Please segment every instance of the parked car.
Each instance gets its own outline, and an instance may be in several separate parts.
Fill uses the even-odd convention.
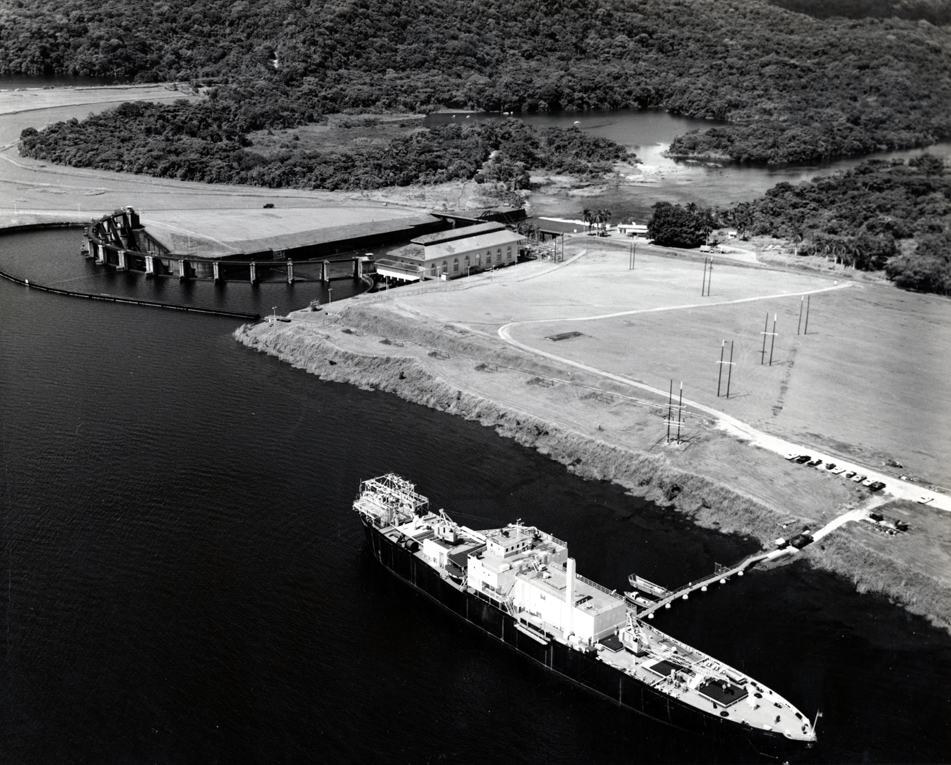
[[[801,533],[792,538],[789,542],[790,545],[798,549],[802,549],[813,541],[812,535],[807,533]]]
[[[875,481],[869,485],[870,490],[874,492],[880,491],[885,487],[884,483],[879,481]]]
[[[825,469],[830,472],[834,470],[836,468],[836,464],[832,462],[827,462],[825,465]]]
[[[872,479],[870,478],[868,479],[867,479],[862,482],[866,487],[869,487],[876,482]]]
[[[853,482],[860,483],[866,479],[866,475],[862,474],[858,474],[851,479]]]
[[[815,467],[821,464],[823,460],[819,459],[815,459],[808,462],[807,465],[811,467]]]
[[[840,475],[846,472],[846,469],[843,467],[838,467],[830,471],[835,475]]]
[[[785,455],[785,459],[789,461],[792,461],[797,459],[800,455],[796,453],[789,453]]]
[[[852,479],[856,474],[855,471],[849,471],[844,474],[844,478],[848,479]]]
[[[794,461],[799,464],[804,464],[810,461],[811,459],[810,455],[799,455]]]

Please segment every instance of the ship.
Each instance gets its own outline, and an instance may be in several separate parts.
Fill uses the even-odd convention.
[[[639,618],[636,602],[578,574],[565,542],[533,526],[516,522],[501,528],[477,530],[455,523],[444,510],[434,511],[412,483],[394,473],[363,481],[353,506],[362,521],[373,555],[385,568],[456,615],[557,675],[661,723],[722,740],[744,732],[752,742],[772,741],[783,746],[810,746],[817,740],[813,723],[786,699],[744,673],[664,633]]]

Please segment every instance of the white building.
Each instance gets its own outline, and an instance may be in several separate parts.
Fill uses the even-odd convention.
[[[520,245],[526,239],[522,235],[515,233],[496,223],[488,223],[419,237],[407,245],[387,253],[386,257],[375,262],[377,273],[384,277],[404,281],[416,281],[427,278],[440,278],[451,279],[494,268],[513,264],[517,261]]]
[[[633,237],[639,236],[645,238],[648,234],[648,225],[631,222],[632,223],[619,223],[616,228],[619,233],[623,235],[627,235]]]

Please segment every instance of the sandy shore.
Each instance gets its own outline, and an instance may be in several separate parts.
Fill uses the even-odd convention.
[[[912,533],[888,539],[863,524],[851,523],[802,553],[807,560],[851,579],[859,591],[878,592],[946,628],[951,624],[951,531],[944,492],[932,493],[931,507],[913,501],[931,486],[951,485],[951,444],[945,436],[951,411],[951,392],[938,355],[921,346],[922,337],[943,348],[951,323],[946,302],[872,286],[840,290],[833,275],[762,269],[747,252],[718,264],[713,301],[698,302],[701,261],[692,255],[638,250],[637,270],[628,273],[627,244],[590,251],[592,240],[580,238],[568,250],[581,258],[557,267],[540,261],[459,282],[354,299],[319,313],[297,313],[293,322],[245,328],[236,339],[327,379],[389,391],[422,404],[476,420],[549,455],[583,476],[615,481],[635,493],[671,503],[703,525],[755,537],[766,547],[776,538],[823,525],[844,512],[870,503],[867,489],[785,461],[779,453],[789,443],[884,479],[898,497],[886,512],[912,523]],[[269,203],[298,207],[399,205],[417,211],[476,202],[464,184],[357,194],[215,186],[53,166],[18,157],[15,144],[22,128],[85,115],[127,99],[179,99],[183,93],[160,86],[0,92],[0,225],[22,225],[53,220],[80,220],[127,205],[146,210],[250,208]],[[717,353],[727,337],[743,345],[731,400],[716,395]],[[774,368],[756,363],[764,312],[783,316],[782,344]],[[679,444],[666,443],[667,386],[685,379],[687,407]],[[815,294],[812,338],[791,334],[801,294]],[[872,311],[902,310],[902,331],[876,326]],[[649,183],[659,174],[639,165],[626,181]],[[926,388],[934,401],[923,418],[913,391]],[[902,488],[896,478],[905,471],[922,478]],[[906,467],[891,469],[882,463],[897,454]],[[880,368],[859,369],[871,359],[883,359]],[[829,378],[830,363],[849,362]],[[909,348],[918,349],[913,365],[908,362]]]

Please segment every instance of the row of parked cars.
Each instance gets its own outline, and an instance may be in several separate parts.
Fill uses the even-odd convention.
[[[832,462],[825,462],[820,458],[813,458],[807,454],[790,453],[786,455],[786,460],[811,467],[836,475],[840,475],[844,478],[868,487],[873,493],[882,490],[886,485],[882,482],[873,480],[862,474],[838,466]]]

